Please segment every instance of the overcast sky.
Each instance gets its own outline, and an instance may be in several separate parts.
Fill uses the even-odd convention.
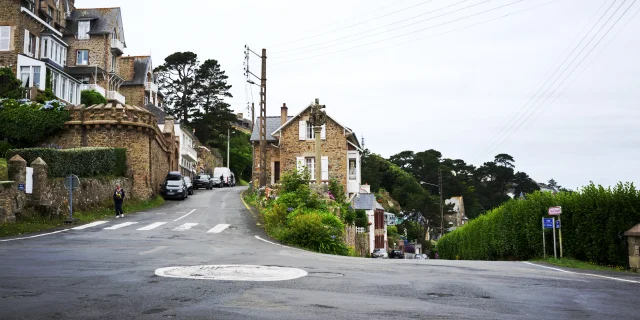
[[[434,149],[441,151],[444,157],[459,158],[476,165],[492,160],[495,154],[508,153],[515,158],[517,170],[525,171],[536,181],[546,181],[553,177],[563,186],[574,188],[593,182],[607,186],[620,181],[640,182],[640,58],[640,13],[640,3],[630,0],[415,0],[397,1],[365,0],[333,1],[256,0],[210,1],[188,0],[175,1],[127,0],[76,0],[77,7],[122,7],[128,55],[152,54],[154,66],[161,64],[166,56],[177,51],[194,51],[202,61],[212,58],[218,60],[229,77],[234,98],[229,100],[235,111],[247,113],[246,101],[259,103],[259,87],[253,87],[253,98],[246,87],[243,74],[244,44],[259,53],[261,48],[267,48],[267,115],[279,115],[281,103],[287,103],[290,114],[295,114],[316,98],[326,105],[329,114],[365,138],[366,147],[386,157],[405,150],[420,151]],[[259,74],[259,58],[251,56],[251,70]]]

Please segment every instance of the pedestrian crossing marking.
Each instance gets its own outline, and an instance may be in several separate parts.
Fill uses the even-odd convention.
[[[155,222],[157,223],[153,223],[144,227],[136,229],[139,231],[146,231],[154,229],[158,227],[167,223],[168,222]]]
[[[223,231],[229,227],[231,225],[227,224],[219,224],[217,225],[208,231],[206,232],[209,233],[219,233]]]
[[[184,231],[190,229],[195,226],[199,224],[197,223],[186,223],[178,227],[173,229],[173,231]]]
[[[94,227],[108,222],[109,221],[97,221],[90,223],[76,227],[72,228],[72,230],[82,230],[88,228]]]
[[[139,223],[137,222],[126,222],[124,223],[123,223],[111,226],[111,227],[104,228],[104,230],[113,230],[125,227],[131,225]]]

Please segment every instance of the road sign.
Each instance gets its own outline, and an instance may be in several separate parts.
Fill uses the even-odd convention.
[[[79,187],[80,183],[79,179],[76,175],[70,174],[72,175],[67,176],[64,181],[64,185],[65,189],[69,190],[76,189]]]
[[[544,228],[547,228],[552,229],[553,227],[553,218],[543,218],[543,224]]]
[[[25,191],[25,184],[21,183],[19,183],[18,186],[18,190],[21,191]]]
[[[557,216],[561,214],[562,210],[561,211],[561,206],[556,206],[554,207],[550,207],[548,210],[548,214],[552,216]]]
[[[556,220],[556,224],[555,228],[557,229],[561,229],[560,228],[561,225],[560,220]]]

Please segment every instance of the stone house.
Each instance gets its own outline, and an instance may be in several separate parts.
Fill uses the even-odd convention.
[[[121,76],[119,59],[126,46],[122,17],[120,8],[92,8],[88,9],[73,9],[67,19],[67,26],[63,39],[68,45],[68,60],[65,70],[82,83],[81,90],[94,89],[104,95],[109,100],[114,100],[122,104],[126,102],[125,97],[118,92],[125,79]]]
[[[233,128],[236,130],[250,135],[251,134],[253,129],[253,125],[250,119],[245,119],[243,113],[237,113],[237,118],[236,122],[233,123]]]
[[[207,174],[212,175],[215,167],[223,167],[223,161],[222,157],[217,149],[213,148],[208,148],[204,146],[197,146],[196,148],[198,160],[196,171],[197,174]]]
[[[375,193],[359,193],[352,199],[352,207],[356,210],[365,210],[368,218],[368,226],[367,230],[369,246],[369,253],[372,253],[374,249],[384,249],[386,252],[388,248],[387,244],[388,240],[387,235],[387,225],[385,222],[385,214],[384,209],[381,204],[376,201]]]
[[[445,200],[445,205],[452,205],[452,211],[446,212],[444,214],[444,222],[446,227],[448,227],[448,231],[454,230],[458,227],[464,225],[468,220],[468,219],[465,213],[465,209],[464,205],[463,196],[456,196]]]
[[[74,8],[74,0],[48,0],[44,1],[26,0],[0,0],[0,66],[10,67],[22,83],[25,88],[32,88],[28,92],[27,98],[34,99],[39,91],[45,91],[47,74],[50,74],[53,92],[59,99],[72,104],[79,104],[80,97],[81,83],[70,74],[66,68],[68,64],[69,43],[64,38],[68,25],[67,20]]]
[[[288,116],[288,108],[283,104],[280,117],[266,117],[267,145],[267,168],[260,168],[259,137],[259,126],[254,126],[251,138],[254,154],[253,181],[259,181],[260,170],[267,170],[267,184],[274,184],[279,182],[282,173],[293,170],[309,170],[313,184],[315,182],[315,170],[322,170],[322,183],[328,183],[330,179],[337,179],[343,186],[348,196],[352,196],[359,191],[361,178],[360,173],[360,162],[362,149],[354,132],[327,114],[327,122],[323,127],[321,135],[321,164],[315,164],[315,135],[308,121],[311,106],[305,108],[294,116]]]
[[[158,98],[158,87],[153,70],[152,60],[150,56],[126,56],[119,59],[120,67],[120,72],[124,80],[120,88],[120,92],[125,98],[128,103],[132,105],[143,106],[151,105],[159,107]]]

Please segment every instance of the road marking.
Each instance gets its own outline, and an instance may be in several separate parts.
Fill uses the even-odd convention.
[[[175,222],[180,220],[188,216],[194,212],[195,211],[197,210],[195,209],[192,210],[188,213],[174,220],[173,221]]]
[[[75,230],[80,230],[96,226],[109,222],[107,221],[96,221],[91,223],[90,223],[80,226],[72,228],[70,229]]]
[[[140,255],[145,255],[157,252],[162,250],[168,247],[166,246],[158,246],[153,249],[145,251],[138,253]]]
[[[219,233],[223,231],[229,227],[231,225],[227,224],[218,224],[213,228],[206,232],[209,233]]]
[[[173,229],[173,231],[184,231],[190,229],[195,226],[199,224],[197,223],[186,223],[178,227]]]
[[[159,212],[155,214],[160,215],[167,214],[163,212]]]
[[[46,233],[38,235],[26,237],[16,238],[10,239],[0,240],[0,242],[5,242],[19,240],[35,238],[43,236],[48,235],[54,234],[70,230],[71,229],[66,229],[57,231],[54,232]]]
[[[619,281],[634,283],[640,284],[640,281],[637,281],[619,278],[600,275],[594,274],[584,273],[569,271],[557,268],[550,267],[532,263],[530,262],[522,262],[529,265],[530,265],[557,271],[568,273],[580,275],[590,276],[602,278]]]
[[[127,222],[119,224],[109,227],[103,229],[105,230],[113,230],[125,227],[131,225],[139,223],[137,222]]]
[[[138,229],[136,230],[142,231],[146,231],[154,229],[164,224],[166,224],[166,222],[156,222],[144,227]]]
[[[201,279],[223,281],[280,281],[296,279],[307,275],[308,273],[301,269],[287,267],[271,266],[247,265],[201,265],[199,266],[181,266],[161,268],[154,270],[157,276],[178,278],[195,279]]]

